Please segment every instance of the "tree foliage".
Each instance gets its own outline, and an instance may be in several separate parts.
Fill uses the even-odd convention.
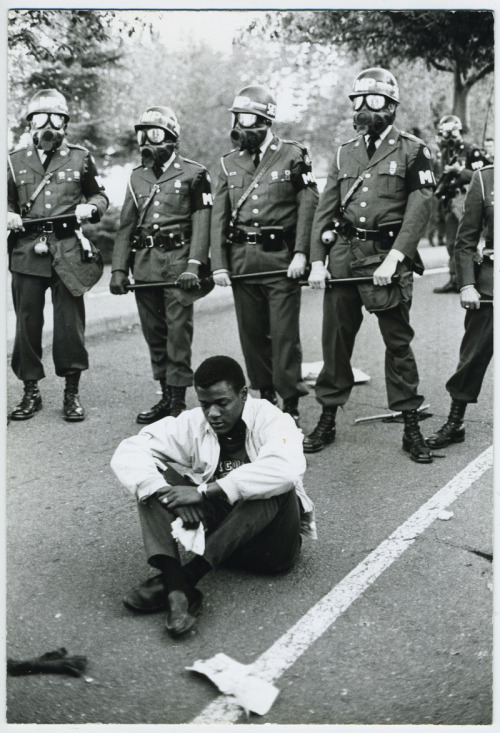
[[[70,132],[75,130],[80,140],[86,142],[91,149],[96,149],[102,141],[92,121],[97,113],[96,101],[102,75],[108,67],[118,65],[126,52],[124,37],[132,38],[137,26],[113,10],[102,11],[98,10],[29,9],[9,11],[8,35],[9,55],[9,119],[11,129],[18,133],[22,132],[27,103],[35,91],[45,88],[56,88],[67,97],[72,113]]]
[[[339,10],[279,11],[268,15],[265,27],[269,37],[314,46],[324,44],[340,48],[366,60],[369,65],[379,65],[392,67],[399,62],[423,61],[427,68],[453,74],[454,91],[453,112],[467,120],[467,97],[472,87],[494,69],[494,43],[493,12],[481,10],[429,10]],[[249,29],[251,35],[257,33],[257,23]]]

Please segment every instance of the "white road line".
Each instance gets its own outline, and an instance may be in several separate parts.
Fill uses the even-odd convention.
[[[252,664],[252,673],[270,682],[275,682],[332,624],[379,576],[413,544],[417,537],[433,523],[441,511],[449,506],[493,465],[493,446],[490,446],[441,489],[386,539],[279,639]],[[221,695],[205,708],[190,724],[235,723],[243,710],[228,697]]]

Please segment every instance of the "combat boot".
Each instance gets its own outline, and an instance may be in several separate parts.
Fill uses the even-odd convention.
[[[282,411],[288,414],[292,417],[298,427],[299,423],[299,418],[298,403],[299,399],[297,395],[296,397],[284,398],[283,403]]]
[[[278,406],[278,399],[275,391],[273,387],[269,387],[260,390],[260,398],[268,400],[272,405]]]
[[[175,417],[181,414],[186,408],[185,396],[187,387],[169,386],[168,389],[170,393],[170,402],[169,415]]]
[[[466,402],[460,400],[452,399],[449,415],[446,422],[438,431],[427,438],[426,443],[432,448],[440,448],[445,447],[453,443],[462,443],[465,439],[465,429],[463,424],[463,420],[467,404]]]
[[[169,412],[171,400],[171,396],[165,379],[163,378],[158,381],[160,381],[162,392],[162,398],[152,407],[149,410],[139,413],[136,418],[136,422],[140,424],[149,424],[165,417],[170,414]]]
[[[24,383],[24,393],[21,401],[10,414],[10,419],[15,420],[25,420],[34,416],[35,412],[42,409],[42,400],[40,392],[38,388],[38,384],[36,380],[26,380]]]
[[[312,432],[304,439],[303,447],[304,453],[312,453],[320,451],[328,444],[334,441],[336,434],[336,421],[337,405],[330,407],[324,407],[318,423]]]
[[[79,388],[80,374],[82,374],[78,371],[65,375],[65,385],[63,407],[63,416],[66,421],[75,422],[84,420],[85,416],[84,410],[80,402],[78,388]]]
[[[403,410],[402,413],[405,427],[404,428],[402,447],[406,451],[410,453],[410,458],[416,462],[423,463],[431,463],[433,460],[433,455],[426,443],[420,430],[418,422],[418,414],[417,410]]]

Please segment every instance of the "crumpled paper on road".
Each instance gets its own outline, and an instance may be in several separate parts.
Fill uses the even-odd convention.
[[[185,668],[205,675],[216,685],[223,694],[234,696],[236,703],[243,707],[246,712],[250,711],[264,716],[269,710],[280,692],[275,686],[251,673],[252,665],[244,665],[223,654],[222,652],[207,660],[198,660],[190,667]]]
[[[308,385],[314,385],[316,382],[320,372],[323,367],[323,361],[317,361],[319,362],[302,363],[302,378]],[[354,378],[354,383],[359,384],[367,382],[371,379],[369,375],[365,373],[360,369],[352,367]]]
[[[205,548],[205,529],[201,521],[196,529],[188,529],[184,527],[182,519],[178,517],[171,523],[172,535],[187,551],[190,551],[199,555],[203,555]]]

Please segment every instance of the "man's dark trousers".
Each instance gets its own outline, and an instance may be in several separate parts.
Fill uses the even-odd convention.
[[[35,276],[12,272],[12,292],[14,308],[16,313],[16,331],[12,359],[12,370],[21,381],[40,380],[45,376],[42,360],[42,331],[44,323],[43,312],[47,287],[51,288],[52,294],[54,325],[52,350],[56,374],[62,378],[69,372],[88,370],[88,354],[84,344],[85,322],[84,296],[73,296],[54,271],[50,278]]]

